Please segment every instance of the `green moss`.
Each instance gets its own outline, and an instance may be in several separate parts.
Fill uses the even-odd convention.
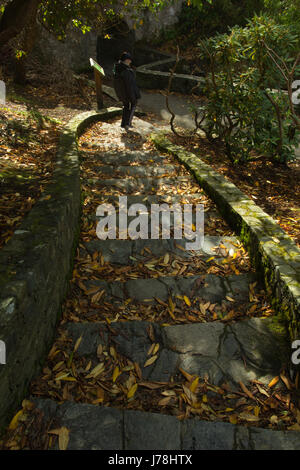
[[[22,185],[31,183],[37,179],[28,171],[27,171],[23,169],[12,167],[14,166],[8,166],[10,167],[3,168],[0,172],[0,181],[5,185]]]

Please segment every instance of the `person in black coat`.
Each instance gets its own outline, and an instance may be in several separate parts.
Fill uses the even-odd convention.
[[[121,127],[126,129],[127,131],[129,127],[132,127],[132,120],[137,103],[137,100],[141,98],[140,92],[138,87],[136,83],[135,74],[134,70],[131,68],[132,58],[130,54],[126,52],[123,52],[118,62],[114,66],[113,74],[114,76],[114,88],[116,93],[119,100],[123,102],[123,111],[122,118]]]

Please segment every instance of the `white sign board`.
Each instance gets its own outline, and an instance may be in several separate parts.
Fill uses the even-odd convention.
[[[95,61],[91,58],[90,59],[90,65],[100,72],[100,73],[103,77],[105,76],[104,69]]]

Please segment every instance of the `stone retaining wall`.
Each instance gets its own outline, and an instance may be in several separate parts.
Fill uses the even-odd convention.
[[[275,326],[279,328],[283,325],[287,330],[291,340],[300,339],[300,250],[294,242],[280,227],[276,222],[233,184],[206,164],[194,154],[187,152],[181,147],[174,145],[163,135],[153,135],[152,139],[160,150],[169,152],[177,157],[195,176],[200,185],[217,205],[220,212],[224,218],[240,237],[249,253],[252,263],[255,267],[259,276],[263,282],[270,300],[277,314]]]
[[[53,178],[39,200],[25,218],[10,240],[0,252],[0,340],[6,345],[6,364],[0,364],[0,428],[5,426],[26,394],[27,388],[34,376],[38,374],[51,344],[59,315],[60,307],[66,292],[79,230],[80,212],[80,187],[79,158],[77,148],[77,138],[91,122],[121,113],[119,108],[110,108],[99,113],[93,112],[82,113],[71,120],[61,137]]]

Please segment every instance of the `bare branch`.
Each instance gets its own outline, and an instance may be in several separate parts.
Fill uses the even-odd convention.
[[[170,124],[171,129],[174,134],[179,137],[183,138],[186,136],[181,135],[175,130],[174,125],[174,120],[176,116],[172,110],[171,109],[169,103],[169,98],[170,92],[173,76],[177,67],[179,60],[179,48],[177,44],[177,49],[176,62],[173,68],[172,68],[168,83],[168,86],[166,96],[166,106],[168,110],[171,115]]]

